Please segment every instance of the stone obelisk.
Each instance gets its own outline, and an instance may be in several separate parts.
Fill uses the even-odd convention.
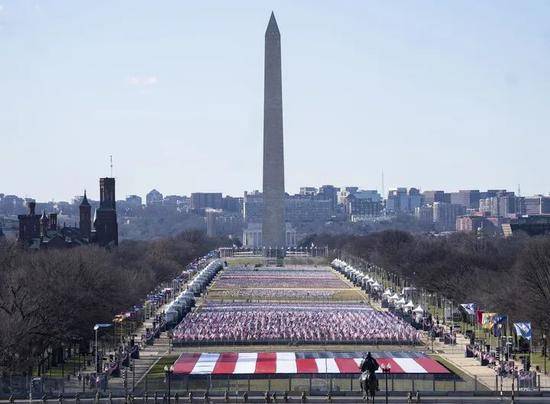
[[[284,162],[283,139],[282,92],[281,67],[281,55],[280,34],[274,14],[272,12],[265,34],[265,60],[264,83],[264,127],[263,150],[263,194],[264,206],[262,232],[262,242],[265,247],[280,250],[284,249],[285,245],[284,192]]]

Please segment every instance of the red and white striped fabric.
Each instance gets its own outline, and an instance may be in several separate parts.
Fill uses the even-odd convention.
[[[273,352],[247,353],[226,352],[222,353],[182,353],[173,366],[174,374],[185,375],[270,374],[314,374],[318,373],[341,374],[356,374],[360,373],[359,367],[364,355],[360,353],[334,353],[321,352],[317,353]],[[393,353],[376,354],[375,356],[380,365],[391,365],[391,374],[449,374],[449,370],[430,357],[419,353],[400,353]]]

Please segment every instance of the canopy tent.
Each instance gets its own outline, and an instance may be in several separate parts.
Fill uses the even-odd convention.
[[[419,304],[418,307],[413,310],[413,313],[418,314],[423,314],[424,312],[424,310]]]
[[[375,282],[371,284],[371,287],[376,290],[380,289],[381,287],[381,285],[377,282],[375,280]]]
[[[409,300],[409,302],[405,304],[404,305],[403,307],[407,309],[411,309],[414,308],[414,304],[413,304],[412,300]]]
[[[390,300],[396,301],[399,300],[400,297],[396,292],[393,296],[389,297],[389,301]]]

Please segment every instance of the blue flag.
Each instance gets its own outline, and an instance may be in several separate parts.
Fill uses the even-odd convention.
[[[532,337],[532,333],[531,324],[530,322],[523,322],[519,323],[514,323],[514,327],[517,335],[522,337],[530,341]]]
[[[507,315],[499,314],[495,316],[494,316],[493,320],[494,324],[493,329],[493,335],[496,337],[500,337],[502,333],[502,329],[507,320]]]

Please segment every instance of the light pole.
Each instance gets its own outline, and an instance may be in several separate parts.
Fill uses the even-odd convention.
[[[389,363],[388,362],[385,366],[384,363],[381,367],[383,374],[384,372],[385,378],[385,400],[386,404],[388,404],[388,374],[390,373],[391,369],[391,364]]]
[[[106,328],[112,326],[112,324],[108,323],[110,324],[95,324],[93,328],[95,333],[95,370],[96,374],[100,372],[98,368],[98,359],[99,361],[98,352],[98,330],[101,328]]]
[[[170,404],[171,396],[171,375],[173,372],[173,366],[168,367],[166,364],[164,367],[164,370],[168,384],[168,404]]]
[[[546,376],[547,372],[547,338],[546,333],[543,333],[543,347],[544,365],[544,373]]]

